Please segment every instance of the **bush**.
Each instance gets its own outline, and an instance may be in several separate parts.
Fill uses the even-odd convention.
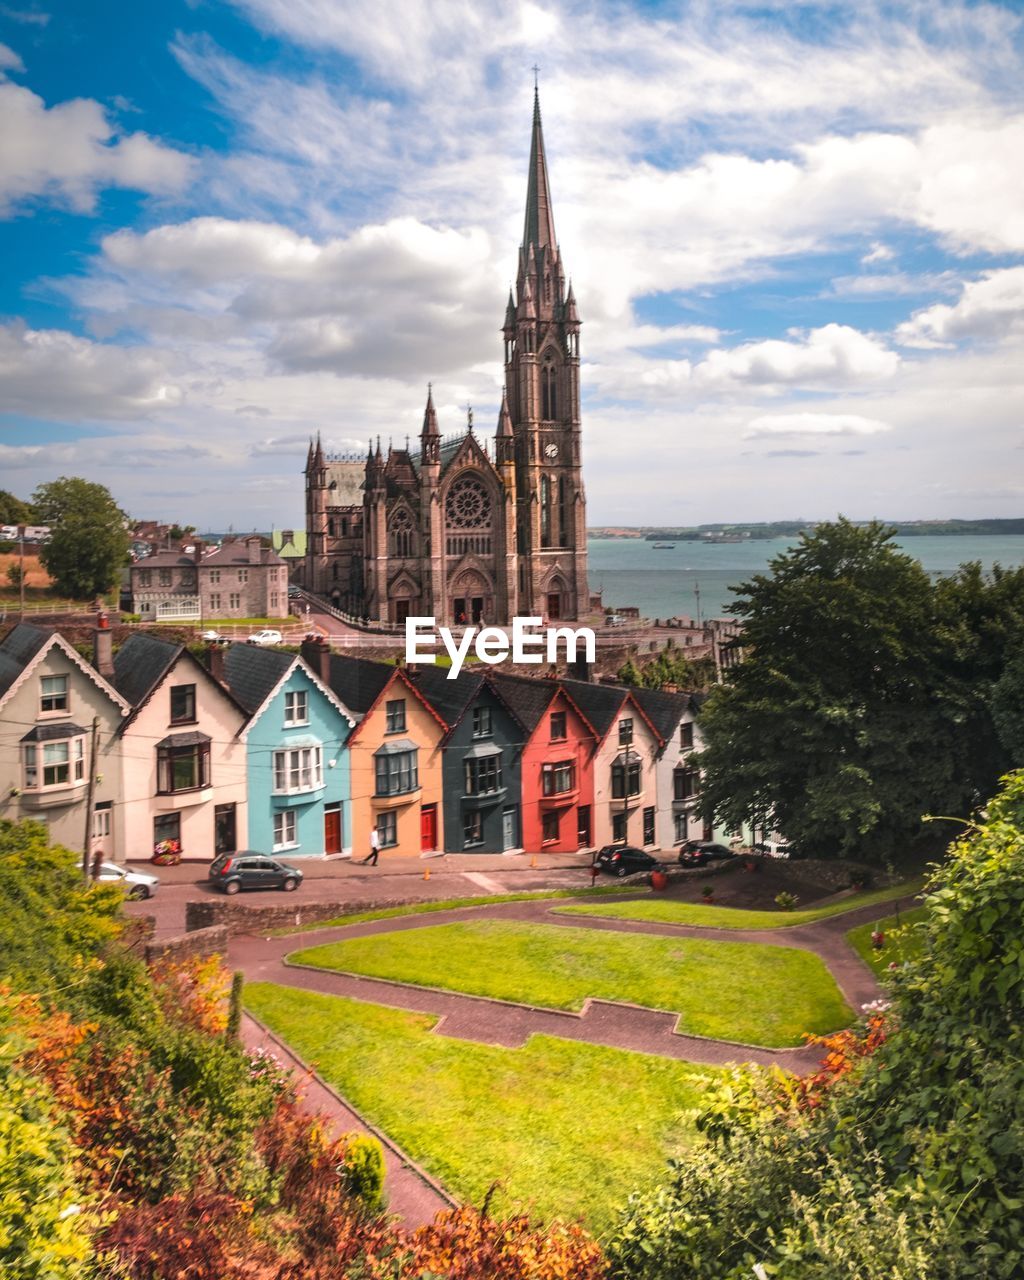
[[[347,1191],[362,1204],[369,1215],[376,1216],[386,1209],[384,1186],[386,1171],[382,1147],[378,1139],[359,1133],[353,1133],[345,1136],[345,1154],[342,1169],[342,1179]]]

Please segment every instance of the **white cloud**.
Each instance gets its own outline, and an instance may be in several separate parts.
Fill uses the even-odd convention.
[[[0,71],[7,71],[11,70],[20,71],[24,71],[24,65],[18,54],[5,44],[0,43]]]
[[[890,261],[895,257],[895,253],[893,249],[881,242],[874,242],[867,253],[861,257],[860,261],[862,265],[872,265],[878,262]]]
[[[189,157],[139,132],[118,138],[101,105],[92,99],[75,99],[47,108],[43,100],[31,91],[8,81],[0,81],[0,116],[5,120],[0,135],[0,214],[31,197],[49,198],[86,214],[94,209],[98,191],[106,187],[126,187],[158,195],[181,191],[189,181],[193,165]]]
[[[899,365],[900,357],[877,340],[846,325],[830,324],[789,341],[773,339],[745,344],[735,348],[714,350],[693,371],[694,380],[706,385],[741,383],[765,386],[779,384],[791,387],[823,387],[857,385],[893,377]]]
[[[32,330],[20,322],[0,326],[0,409],[42,418],[50,417],[75,422],[95,420],[133,418],[176,407],[183,399],[182,389],[172,381],[160,357],[152,351],[98,344],[61,330]]]
[[[938,304],[920,311],[896,330],[896,340],[906,346],[925,348],[951,345],[962,339],[1002,339],[1009,335],[1024,332],[1024,266],[988,271],[979,280],[963,282],[961,298],[954,305]]]
[[[868,436],[890,431],[891,425],[880,420],[851,414],[797,412],[781,414],[760,416],[750,421],[744,433],[745,438],[752,439],[761,437],[798,436],[831,437]]]

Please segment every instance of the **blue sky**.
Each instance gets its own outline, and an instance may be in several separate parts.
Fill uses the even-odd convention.
[[[558,238],[583,314],[584,459],[591,524],[832,517],[1019,516],[1024,508],[1024,21],[1020,3],[627,3],[515,0],[500,8],[463,0],[163,0],[159,2],[4,0],[0,5],[0,485],[23,495],[62,472],[103,480],[131,514],[237,528],[289,526],[302,520],[301,468],[311,431],[342,451],[417,432],[430,379],[444,430],[458,430],[468,401],[482,427],[496,419],[502,382],[500,328],[522,223],[534,61],[538,62]]]

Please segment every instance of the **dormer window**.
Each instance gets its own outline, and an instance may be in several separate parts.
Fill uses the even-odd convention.
[[[624,718],[619,721],[618,736],[619,746],[628,746],[632,744],[633,740],[633,718]]]
[[[567,714],[563,711],[552,713],[550,717],[550,741],[561,741],[567,739]]]
[[[680,749],[692,749],[694,745],[694,727],[692,722],[680,724]]]
[[[67,713],[69,709],[68,675],[51,675],[41,677],[40,700],[40,714],[47,715],[61,713]]]
[[[192,723],[196,721],[196,684],[173,686],[169,691],[170,701],[170,720],[171,724]]]
[[[286,691],[285,697],[284,722],[285,726],[303,725],[308,724],[308,696],[306,690]]]

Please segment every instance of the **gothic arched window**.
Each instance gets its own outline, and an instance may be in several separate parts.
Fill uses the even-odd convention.
[[[557,418],[557,370],[553,357],[548,356],[541,370],[542,420],[553,420]]]
[[[547,475],[542,475],[540,485],[541,545],[548,548],[551,544],[551,481]]]
[[[488,488],[478,477],[464,474],[455,480],[445,496],[446,554],[456,558],[467,554],[490,555],[492,551],[492,498]]]
[[[401,507],[391,514],[388,526],[389,530],[390,554],[398,558],[411,557],[414,553],[413,549],[414,539],[414,528],[412,518],[407,508]]]

